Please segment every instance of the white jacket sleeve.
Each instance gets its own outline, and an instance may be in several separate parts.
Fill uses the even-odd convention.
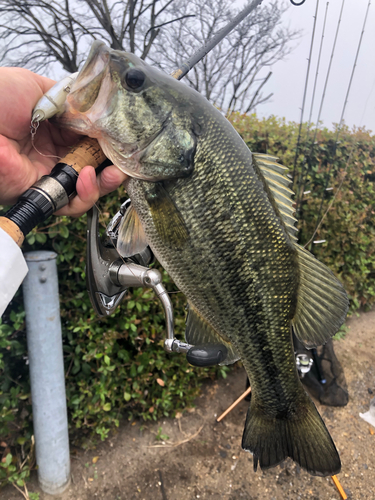
[[[15,242],[4,230],[0,228],[0,318],[24,279],[28,271],[27,265],[21,250]]]

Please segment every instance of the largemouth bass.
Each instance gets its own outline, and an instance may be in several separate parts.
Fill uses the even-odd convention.
[[[134,254],[148,244],[189,302],[185,338],[193,345],[222,343],[229,349],[225,364],[241,359],[251,381],[252,395],[241,446],[254,455],[254,469],[273,467],[289,456],[313,475],[333,475],[340,471],[340,459],[334,444],[313,403],[302,387],[296,369],[291,334],[292,330],[308,348],[325,343],[339,328],[346,316],[349,301],[342,286],[329,270],[296,242],[291,194],[284,168],[271,156],[253,154],[225,117],[197,92],[147,64],[132,54],[109,49],[102,42],[95,42],[85,64],[71,89],[64,112],[58,119],[60,125],[97,139],[108,158],[129,176],[125,186],[133,204],[123,223],[123,233],[132,235],[120,243],[123,256]]]

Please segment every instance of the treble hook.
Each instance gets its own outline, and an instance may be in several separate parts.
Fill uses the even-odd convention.
[[[296,1],[292,0],[290,0],[293,5],[298,6],[299,6],[305,3],[306,0],[302,0],[301,2],[297,3]]]

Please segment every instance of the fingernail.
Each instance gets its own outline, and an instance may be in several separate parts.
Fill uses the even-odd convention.
[[[93,186],[96,187],[97,187],[98,184],[97,181],[96,173],[94,168],[91,168],[90,171],[90,178]]]

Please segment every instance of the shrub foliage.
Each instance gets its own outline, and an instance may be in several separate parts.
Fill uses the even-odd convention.
[[[121,415],[131,418],[140,417],[146,420],[171,415],[191,404],[204,377],[214,377],[219,371],[224,377],[226,368],[210,369],[194,369],[187,364],[184,356],[166,354],[162,347],[166,327],[161,306],[150,289],[134,289],[129,292],[122,304],[111,317],[98,319],[92,310],[85,286],[85,242],[86,216],[76,220],[60,217],[52,219],[28,235],[24,250],[53,249],[58,255],[59,284],[66,376],[67,400],[72,439],[76,436],[99,436],[104,440],[112,426],[117,426]],[[306,191],[298,223],[300,242],[305,245],[310,239],[316,226],[323,194],[323,214],[334,195],[334,203],[314,238],[326,242],[309,246],[315,255],[329,266],[343,282],[351,298],[352,310],[375,303],[375,285],[374,170],[375,138],[363,130],[341,130],[337,146],[335,130],[319,129],[314,146],[306,145],[307,133],[305,126],[302,130],[294,188]],[[0,468],[0,481],[18,482],[21,487],[32,463],[32,454],[21,472],[19,465],[30,451],[32,431],[24,314],[21,290],[9,306],[0,325],[0,431],[3,461]],[[260,120],[253,116],[234,114],[230,119],[252,151],[276,155],[284,165],[293,167],[298,135],[298,125],[273,118]],[[117,210],[126,195],[121,189],[101,201],[101,223],[105,226]],[[185,299],[181,293],[172,293],[171,297],[174,305],[177,336],[183,337]],[[305,150],[311,152],[306,181],[302,186],[300,182]],[[164,271],[164,281],[169,292],[177,292],[174,285]],[[325,192],[326,186],[334,189]]]
[[[351,301],[351,311],[364,306],[368,307],[375,303],[375,200],[374,196],[375,166],[375,137],[363,129],[351,131],[345,126],[341,131],[324,129],[318,129],[313,147],[314,129],[308,133],[306,125],[302,129],[293,188],[299,198],[301,188],[305,193],[301,209],[298,215],[299,243],[303,245],[309,243],[316,227],[332,201],[334,201],[312,241],[325,241],[320,244],[308,244],[307,248],[312,251],[317,258],[328,266],[343,283]],[[277,156],[284,165],[290,167],[292,174],[298,138],[298,125],[272,117],[268,119],[258,120],[255,115],[248,116],[236,114],[232,116],[231,121],[252,151],[267,153]],[[304,184],[300,183],[302,169]],[[306,165],[305,157],[310,158]]]

